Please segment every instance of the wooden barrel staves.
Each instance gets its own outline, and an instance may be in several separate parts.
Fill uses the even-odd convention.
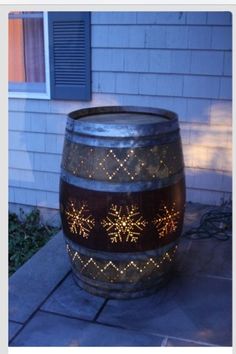
[[[70,112],[67,122],[61,169],[60,194],[60,210],[65,241],[75,280],[80,287],[94,294],[110,298],[129,298],[143,296],[151,293],[164,284],[172,270],[182,228],[185,202],[185,183],[182,147],[179,130],[178,117],[175,113],[160,109],[137,107],[111,106],[113,107],[97,107]]]

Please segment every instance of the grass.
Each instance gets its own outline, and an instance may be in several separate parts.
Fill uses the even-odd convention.
[[[9,213],[9,277],[31,257],[54,236],[59,230],[59,228],[46,225],[43,225],[40,220],[40,213],[38,209],[33,209],[29,214],[25,214],[21,208],[19,217],[14,213]]]

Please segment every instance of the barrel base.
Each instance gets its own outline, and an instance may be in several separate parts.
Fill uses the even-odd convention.
[[[91,285],[84,281],[82,281],[73,271],[73,278],[77,286],[78,286],[89,293],[101,297],[108,299],[132,299],[139,298],[151,295],[155,293],[161,288],[165,286],[171,278],[171,272],[160,278],[156,284],[149,288],[145,288],[142,290],[127,289],[127,292],[125,286],[124,286],[122,290],[116,290],[112,289],[102,288],[101,285],[99,287]]]
[[[107,298],[114,298],[121,299],[142,297],[154,293],[167,282],[170,277],[171,272],[173,268],[177,246],[177,241],[154,250],[142,252],[124,253],[115,253],[98,251],[86,248],[77,244],[65,237],[66,244],[68,253],[72,267],[75,283],[85,290],[93,294]]]

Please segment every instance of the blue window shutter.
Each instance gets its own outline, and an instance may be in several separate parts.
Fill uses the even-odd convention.
[[[51,99],[72,100],[91,100],[91,68],[90,19],[90,12],[48,12],[49,44],[50,74]]]

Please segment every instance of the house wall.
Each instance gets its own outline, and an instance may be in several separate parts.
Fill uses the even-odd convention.
[[[92,100],[88,102],[62,101],[27,99],[9,99],[9,201],[13,207],[15,203],[26,205],[58,209],[58,189],[61,157],[63,145],[66,116],[70,111],[88,106],[109,105],[138,105],[163,108],[175,111],[179,116],[185,163],[188,201],[218,205],[224,200],[231,198],[231,136],[232,132],[231,109],[231,40],[231,13],[208,13],[204,12],[194,13],[142,13],[110,13],[92,13]]]

